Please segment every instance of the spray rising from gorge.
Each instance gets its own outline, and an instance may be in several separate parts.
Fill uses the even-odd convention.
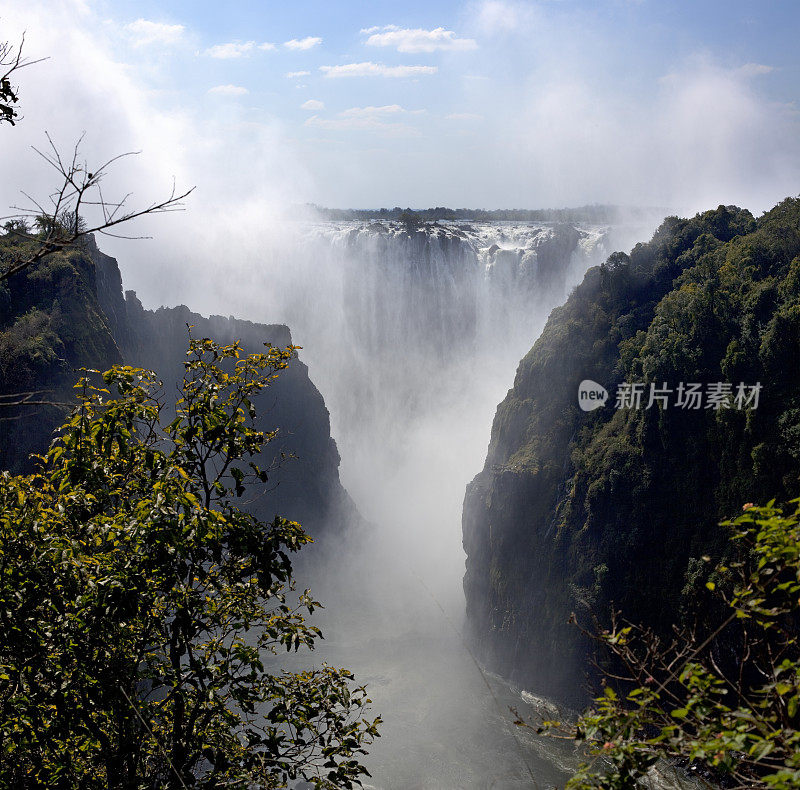
[[[495,408],[513,382],[514,369],[540,332],[549,313],[582,278],[587,269],[649,234],[651,227],[637,225],[594,225],[543,223],[487,223],[317,222],[297,224],[250,274],[249,292],[267,300],[252,317],[287,322],[331,414],[332,433],[341,455],[341,479],[369,525],[353,530],[342,546],[321,545],[307,579],[328,607],[319,620],[328,638],[314,659],[350,665],[369,686],[376,710],[385,717],[384,736],[373,748],[369,763],[378,788],[401,788],[420,781],[419,763],[425,764],[426,779],[416,787],[482,787],[497,779],[504,787],[525,786],[532,762],[539,777],[559,781],[564,757],[552,744],[529,739],[521,756],[507,705],[525,705],[525,697],[495,677],[490,690],[464,645],[464,554],[461,544],[461,509],[466,485],[482,467]]]

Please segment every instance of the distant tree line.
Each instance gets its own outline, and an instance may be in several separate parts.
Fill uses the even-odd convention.
[[[341,209],[321,207],[314,204],[306,204],[305,208],[311,208],[324,219],[335,221],[358,220],[391,220],[411,223],[460,220],[471,221],[554,222],[612,224],[644,218],[653,213],[668,214],[669,210],[643,207],[633,208],[612,205],[598,204],[570,208],[526,209],[480,209],[437,207],[422,209],[403,208],[399,207],[374,209]]]

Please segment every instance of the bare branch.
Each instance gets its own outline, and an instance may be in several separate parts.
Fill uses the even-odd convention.
[[[23,32],[19,44],[15,45],[7,41],[0,44],[0,123],[8,123],[13,126],[20,117],[15,106],[19,102],[18,90],[11,82],[12,75],[21,69],[47,59],[48,58],[29,59],[23,58],[23,50],[26,36]]]
[[[6,226],[10,233],[14,230],[14,223],[33,221],[40,231],[33,250],[26,251],[19,260],[9,262],[0,272],[0,281],[7,280],[50,254],[74,245],[82,237],[96,233],[121,238],[147,238],[146,236],[111,233],[110,229],[147,215],[183,210],[183,201],[193,191],[194,187],[178,194],[174,181],[171,192],[165,199],[153,202],[143,208],[126,210],[130,192],[118,200],[107,200],[100,186],[102,179],[113,164],[139,152],[126,152],[115,156],[93,169],[80,159],[80,151],[83,135],[77,141],[68,159],[63,156],[47,133],[49,150],[34,149],[38,155],[57,171],[61,178],[60,187],[49,195],[50,209],[45,208],[44,203],[23,192],[32,207],[13,207],[18,213],[1,218],[10,221]],[[84,220],[80,212],[88,206],[97,210],[99,215],[93,224]]]
[[[44,399],[41,397],[55,391],[53,390],[36,390],[34,391],[0,394],[0,410],[23,406],[37,406],[72,407],[76,404],[74,403]],[[0,421],[6,421],[18,419],[25,415],[21,414],[20,415],[10,416],[0,415]]]

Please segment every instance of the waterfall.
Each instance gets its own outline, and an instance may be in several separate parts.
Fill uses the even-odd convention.
[[[505,388],[511,385],[510,373],[536,337],[549,310],[563,299],[589,266],[602,262],[610,250],[613,228],[596,226],[578,227],[562,224],[452,223],[415,226],[377,221],[306,224],[295,228],[289,271],[280,287],[286,295],[284,320],[290,325],[331,410],[338,441],[348,444],[353,432],[376,431],[395,442],[402,440],[391,425],[415,417],[443,398],[452,398],[474,375],[504,377]]]
[[[464,613],[461,511],[466,485],[483,466],[495,409],[511,385],[519,359],[531,348],[552,309],[561,303],[590,267],[647,234],[642,228],[500,222],[457,222],[411,225],[389,221],[294,223],[278,248],[264,251],[246,289],[262,311],[248,310],[255,319],[287,322],[331,414],[331,431],[341,454],[340,478],[371,526],[346,543],[311,546],[324,569],[308,582],[326,604],[320,623],[327,638],[316,655],[356,670],[386,722],[368,760],[376,789],[529,787],[528,769],[514,745],[519,736],[507,715],[509,704],[524,709],[528,702],[498,678],[492,680],[492,693],[459,639]],[[544,784],[564,781],[559,755],[538,738],[524,744],[525,754]]]

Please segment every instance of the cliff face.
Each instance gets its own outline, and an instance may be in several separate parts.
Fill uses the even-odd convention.
[[[31,399],[37,401],[62,402],[70,400],[79,367],[106,369],[123,360],[113,335],[110,323],[98,300],[97,273],[89,249],[76,249],[54,255],[0,284],[0,396],[32,393]],[[0,467],[17,472],[31,471],[30,454],[47,449],[54,429],[62,422],[64,410],[53,406],[27,406],[22,408],[2,410],[0,425]],[[20,243],[14,238],[0,238],[0,255],[11,252],[10,248]]]
[[[268,495],[256,498],[248,508],[258,517],[270,520],[277,514],[299,521],[311,534],[318,534],[320,529],[338,532],[358,518],[354,506],[339,481],[338,470],[340,458],[334,441],[331,437],[329,414],[322,396],[309,378],[307,366],[295,358],[270,386],[254,400],[260,424],[265,431],[278,429],[278,438],[264,447],[256,462],[263,468],[271,471],[267,487]],[[264,325],[222,316],[203,317],[182,306],[151,311],[143,309],[134,292],[128,291],[124,302],[125,320],[132,345],[122,345],[124,356],[131,364],[155,370],[165,383],[181,381],[188,338],[188,324],[194,337],[210,337],[221,343],[240,342],[245,353],[260,353],[267,343],[277,347],[292,346],[291,330],[283,325]]]
[[[289,328],[282,325],[263,325],[220,316],[202,317],[183,306],[146,311],[132,292],[123,297],[121,276],[115,259],[100,252],[92,237],[79,249],[56,254],[11,279],[0,291],[0,394],[47,390],[35,399],[68,402],[80,367],[105,370],[118,362],[153,369],[164,382],[165,401],[169,402],[182,375],[190,323],[194,335],[210,337],[222,343],[240,340],[245,353],[262,351],[265,343],[283,347],[293,344]],[[263,430],[279,429],[278,439],[266,446],[257,463],[272,472],[264,490],[248,506],[258,516],[270,520],[277,513],[301,522],[311,534],[339,530],[359,519],[352,502],[338,480],[339,455],[330,433],[329,416],[322,396],[308,377],[307,367],[297,358],[255,402]],[[61,423],[66,407],[25,407],[3,411],[0,426],[0,467],[22,472],[31,469],[29,454],[46,450],[55,428]]]
[[[499,671],[528,686],[572,702],[581,702],[587,646],[567,620],[572,611],[586,624],[589,611],[605,619],[612,606],[664,633],[678,618],[689,617],[697,595],[703,555],[720,556],[727,537],[716,522],[737,512],[744,502],[797,496],[800,460],[800,200],[787,200],[756,221],[747,211],[722,207],[689,220],[667,219],[648,244],[637,245],[629,256],[616,252],[603,266],[592,268],[564,305],[553,312],[542,335],[519,366],[513,387],[497,410],[485,468],[468,487],[464,505],[463,534],[468,560],[464,582],[470,627],[481,657]],[[759,407],[714,409],[677,407],[679,383],[700,383],[705,393],[715,382],[762,384]],[[611,394],[604,407],[586,413],[578,408],[578,384],[586,378],[602,384]],[[645,384],[641,408],[617,408],[615,393],[622,382]],[[647,406],[650,383],[673,390],[668,402]]]

